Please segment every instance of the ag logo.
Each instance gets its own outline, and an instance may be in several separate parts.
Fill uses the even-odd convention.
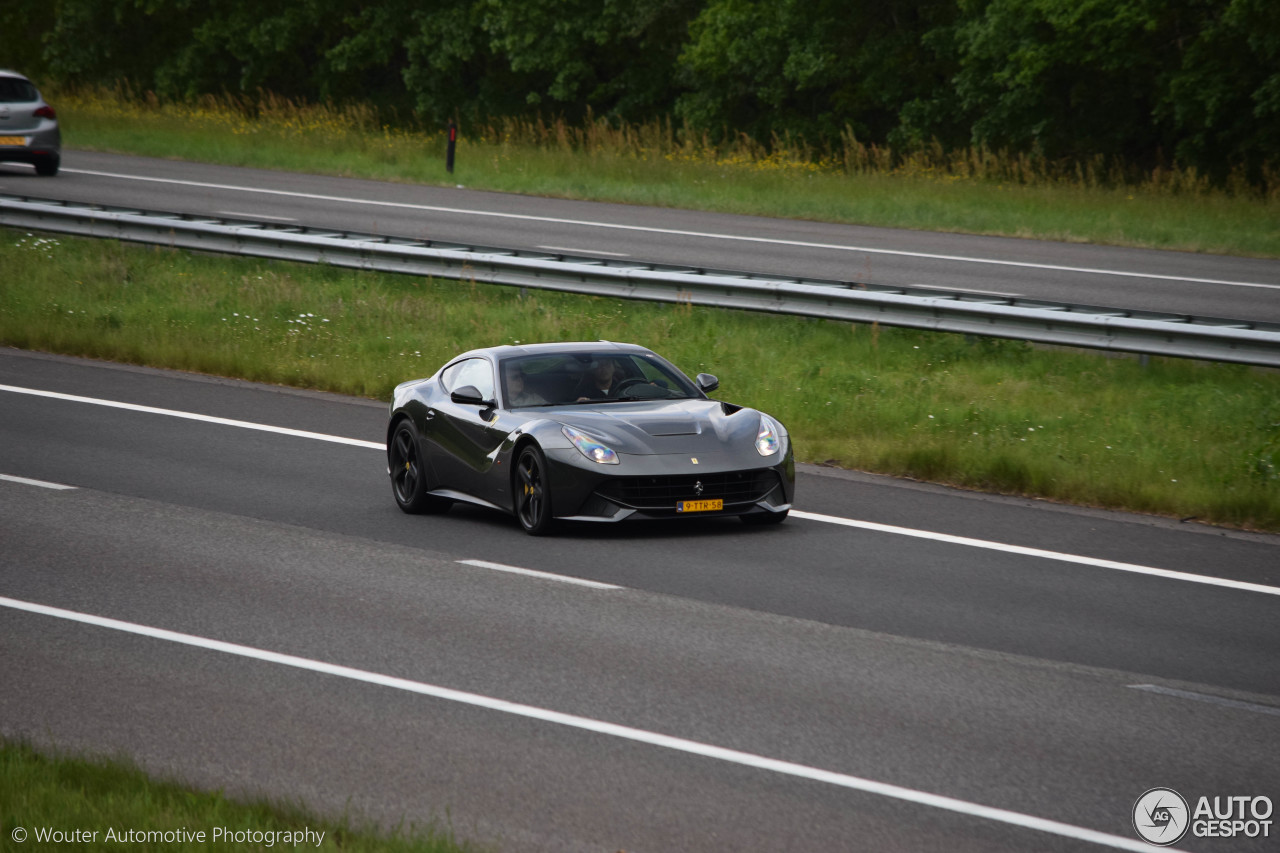
[[[1189,812],[1186,800],[1174,790],[1166,788],[1153,788],[1144,793],[1134,804],[1132,818],[1134,827],[1141,839],[1158,846],[1167,846],[1178,842],[1187,831],[1189,824]]]

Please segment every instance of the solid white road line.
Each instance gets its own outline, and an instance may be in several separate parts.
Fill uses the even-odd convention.
[[[792,517],[838,525],[965,546],[1109,569],[1216,586],[1232,589],[1276,595],[1280,595],[1280,588],[1233,580],[1174,571],[1114,561],[976,539],[801,511],[793,510],[789,513]]]
[[[959,545],[1122,571],[1243,591],[1280,595],[1280,588],[1246,582],[1187,573],[1039,549],[851,519],[792,509],[790,515],[795,518]],[[385,452],[385,444],[178,411],[5,385],[0,385],[0,392],[9,392],[181,418],[367,448]]]
[[[386,451],[386,444],[293,429],[180,411],[40,390],[0,384],[0,391],[101,406],[149,414],[159,415],[278,434]]]
[[[18,610],[260,661],[357,681],[600,734],[867,793],[1117,849],[1148,853],[1150,846],[1139,841],[1042,818],[867,779],[588,718],[353,668],[158,628],[2,597],[0,606]]]
[[[1135,684],[1128,687],[1134,689],[1157,694],[1214,704],[1235,709],[1271,715],[1280,716],[1280,707],[1271,706],[1231,699],[1200,693],[1175,689],[1149,684]]]
[[[461,564],[503,572],[528,576],[543,579],[579,585],[595,589],[610,590],[622,589],[624,587],[574,577],[555,574],[517,567],[498,563],[475,559],[465,559],[455,561]]]
[[[0,480],[21,484],[55,490],[74,490],[78,487],[68,485],[49,482],[9,475],[0,474]]]
[[[1197,278],[1108,269],[1078,267],[965,256],[947,255],[838,244],[821,243],[708,232],[703,232],[519,214],[419,204],[373,200],[253,187],[64,168],[64,172],[101,177],[279,196],[350,204],[447,213],[451,214],[516,220],[710,239],[896,256],[1075,273],[1268,289],[1280,289],[1280,284]]]

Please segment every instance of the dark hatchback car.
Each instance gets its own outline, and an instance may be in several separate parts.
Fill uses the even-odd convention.
[[[780,422],[763,412],[708,398],[719,380],[705,373],[692,380],[656,354],[637,345],[599,342],[494,347],[460,354],[431,377],[401,384],[395,389],[387,432],[388,464],[395,500],[405,513],[441,512],[458,500],[513,513],[527,533],[544,534],[559,520],[614,522],[624,519],[735,516],[750,524],[773,524],[786,519],[794,493],[794,460],[789,435]]]
[[[47,103],[29,79],[14,71],[0,69],[0,161],[22,162],[33,165],[40,176],[55,176],[60,168],[61,136],[55,110]]]

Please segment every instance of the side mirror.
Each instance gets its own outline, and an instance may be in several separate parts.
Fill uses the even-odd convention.
[[[719,381],[717,377],[713,375],[705,373],[699,373],[696,378],[697,387],[704,393],[709,393],[715,390],[719,387]]]
[[[468,385],[456,389],[451,393],[450,398],[453,403],[464,405],[475,405],[487,408],[493,408],[495,405],[494,401],[484,399],[479,389],[474,386]]]

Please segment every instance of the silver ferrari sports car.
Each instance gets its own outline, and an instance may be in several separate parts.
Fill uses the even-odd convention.
[[[781,423],[765,413],[708,398],[719,385],[715,376],[700,373],[694,381],[649,349],[629,344],[598,342],[493,347],[460,354],[429,378],[402,383],[395,389],[387,431],[387,457],[394,498],[407,513],[443,512],[456,500],[511,512],[529,534],[546,534],[559,520],[613,522],[634,518],[737,516],[749,524],[780,523],[787,516],[794,494],[794,460],[789,435]]]

